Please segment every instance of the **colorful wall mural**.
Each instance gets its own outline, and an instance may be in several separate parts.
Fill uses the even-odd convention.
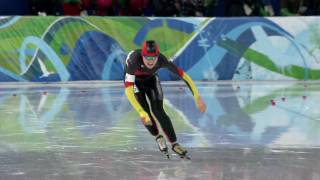
[[[161,51],[176,64],[189,73],[193,79],[206,81],[217,80],[320,80],[320,28],[319,17],[243,18],[153,18],[141,17],[137,18],[116,17],[0,17],[0,82],[15,81],[50,82],[59,81],[96,80],[122,80],[123,63],[127,53],[133,49],[139,48],[145,39],[154,39],[158,41]],[[177,80],[177,77],[163,70],[159,73],[161,80]]]

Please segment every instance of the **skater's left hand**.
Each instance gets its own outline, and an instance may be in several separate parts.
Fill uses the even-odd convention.
[[[146,125],[151,126],[152,125],[152,121],[151,121],[149,116],[145,111],[141,111],[143,112],[140,112],[140,118],[144,125]]]
[[[199,96],[196,101],[196,104],[200,111],[203,113],[206,111],[206,104],[205,103],[200,96]]]

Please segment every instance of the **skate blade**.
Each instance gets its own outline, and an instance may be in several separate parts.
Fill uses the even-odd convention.
[[[167,159],[170,159],[170,155],[168,154],[166,154]]]
[[[186,155],[182,156],[179,157],[182,159],[191,160],[191,157]]]
[[[168,158],[166,159],[170,159],[170,156],[168,152],[164,152],[163,154]]]
[[[170,159],[170,156],[168,151],[162,151],[160,150],[161,153],[167,157],[167,159]]]

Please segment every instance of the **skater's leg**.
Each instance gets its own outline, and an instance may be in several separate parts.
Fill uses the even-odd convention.
[[[148,114],[149,115],[152,122],[152,125],[145,125],[145,126],[154,137],[155,135],[155,139],[158,145],[160,151],[164,153],[167,157],[168,158],[170,158],[168,153],[168,149],[165,138],[160,134],[159,135],[159,131],[156,122],[151,114],[151,113],[148,102],[146,98],[146,96],[144,84],[137,84],[139,85],[135,87],[135,96],[138,101],[142,107]]]
[[[163,101],[161,100],[157,100],[151,102],[152,111],[155,116],[160,124],[162,129],[170,143],[173,143],[177,141],[177,138],[171,121],[167,114],[165,112],[163,108]]]
[[[152,122],[152,125],[145,125],[145,126],[152,135],[157,137],[158,135],[159,137],[159,131],[156,123],[153,117],[152,117],[148,103],[146,99],[145,92],[144,94],[143,90],[141,91],[137,91],[135,92],[135,96],[137,100],[145,111],[147,112]]]
[[[149,97],[152,112],[160,124],[162,128],[164,133],[165,133],[168,140],[172,143],[176,142],[177,138],[171,121],[167,114],[165,112],[163,108],[163,95],[162,90],[159,79],[157,76],[155,76],[151,79],[145,84],[146,88],[145,88],[147,96]]]
[[[172,143],[172,150],[181,157],[185,157],[189,158],[190,157],[186,156],[187,154],[187,150],[183,148],[180,144],[175,142],[176,143]]]

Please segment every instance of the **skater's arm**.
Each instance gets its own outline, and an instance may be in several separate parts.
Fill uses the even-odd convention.
[[[195,101],[199,98],[199,93],[194,83],[188,74],[184,72],[181,68],[178,67],[170,61],[165,58],[163,62],[163,67],[167,68],[168,70],[177,75],[182,79],[183,79],[185,83],[186,83],[194,97]]]
[[[164,61],[164,67],[165,67],[175,74],[179,76],[180,78],[184,80],[185,84],[186,83],[190,90],[193,95],[194,99],[195,102],[197,106],[200,110],[202,112],[203,112],[207,109],[206,108],[205,104],[201,98],[198,90],[195,85],[193,81],[188,74],[184,72],[181,68],[178,67],[170,61],[166,59]]]
[[[135,97],[134,92],[134,87],[135,77],[134,73],[137,68],[137,64],[135,63],[134,62],[134,58],[130,56],[132,56],[134,52],[132,51],[131,51],[128,56],[126,60],[125,77],[124,86],[125,84],[125,93],[130,103],[133,107],[139,114],[139,115],[142,120],[146,125],[150,125],[152,124],[148,114],[147,114]]]
[[[181,68],[177,67],[177,71],[179,72],[179,76],[182,78],[189,88],[193,95],[195,103],[197,107],[202,113],[206,111],[206,105],[200,96],[200,95],[193,81],[188,74],[184,72]]]
[[[144,123],[144,124],[149,125],[153,124],[152,123],[150,119],[148,114],[144,110],[140,104],[135,97],[134,94],[134,75],[126,74],[125,87],[125,93],[129,101],[134,108],[139,114],[140,117]],[[132,80],[133,78],[133,81],[130,81]],[[131,80],[129,80],[130,78]]]
[[[134,95],[134,81],[135,77],[134,75],[126,74],[125,87],[125,93],[129,101],[134,108],[139,114],[144,111],[142,107],[136,99]]]
[[[184,81],[187,85],[192,93],[194,97],[194,100],[197,101],[197,100],[200,96],[198,91],[193,81],[188,74],[184,72],[181,68],[177,67],[178,70],[180,74],[180,76]]]

